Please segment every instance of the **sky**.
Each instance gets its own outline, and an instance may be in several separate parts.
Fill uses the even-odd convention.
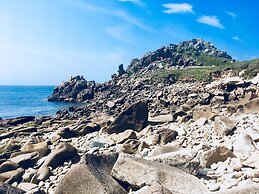
[[[140,58],[144,53],[158,49],[171,43],[177,44],[182,41],[194,38],[201,38],[212,43],[219,49],[225,51],[237,60],[247,60],[259,58],[259,21],[258,0],[189,0],[183,1],[173,0],[44,0],[0,0],[0,85],[57,85],[71,76],[82,75],[88,80],[95,80],[100,83],[109,80],[111,75],[117,71],[118,66],[122,63],[126,67],[133,58]]]

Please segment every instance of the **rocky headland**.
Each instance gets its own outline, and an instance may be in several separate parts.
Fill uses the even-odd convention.
[[[98,83],[86,80],[81,76],[72,77],[55,88],[53,94],[47,100],[52,101],[84,102],[84,106],[76,107],[71,107],[67,110],[59,110],[55,116],[34,117],[30,116],[11,119],[0,119],[0,193],[9,193],[90,194],[94,193],[107,194],[148,194],[152,193],[163,194],[178,193],[182,194],[193,193],[220,194],[237,193],[244,194],[259,193],[259,60],[237,62],[225,52],[220,51],[211,44],[200,39],[195,39],[177,44],[172,44],[168,46],[146,54],[140,59],[133,59],[130,65],[124,70],[123,65],[119,66],[118,74],[113,74],[111,80],[104,83]]]

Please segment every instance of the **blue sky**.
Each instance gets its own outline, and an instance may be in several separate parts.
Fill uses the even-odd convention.
[[[199,0],[178,1],[170,0],[41,0],[0,0],[0,85],[58,85],[62,80],[66,80],[72,75],[84,75],[87,80],[94,80],[101,82],[108,80],[112,74],[116,72],[119,63],[129,64],[132,58],[141,57],[145,52],[152,51],[162,46],[194,38],[201,38],[212,43],[221,50],[225,50],[236,59],[245,60],[259,57],[259,23],[258,0],[247,1],[241,0]]]

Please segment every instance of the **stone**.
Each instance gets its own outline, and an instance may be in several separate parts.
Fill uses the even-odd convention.
[[[112,168],[118,156],[115,154],[111,155],[90,155],[88,154],[83,156],[80,162],[73,166],[71,168],[59,184],[57,190],[56,188],[55,194],[94,194],[92,193],[101,194],[125,194],[128,192],[122,188],[118,183],[118,182],[114,180],[110,174]]]
[[[229,179],[225,180],[221,185],[220,188],[223,189],[229,189],[235,186],[239,183],[239,180],[235,179]]]
[[[181,194],[188,193],[208,193],[208,190],[204,184],[195,177],[179,169],[165,164],[161,164],[157,162],[150,161],[144,160],[146,159],[139,158],[124,154],[120,154],[118,159],[115,164],[112,170],[111,175],[120,181],[121,181],[130,185],[130,187],[136,188],[140,188],[144,185],[151,186],[154,184],[159,184],[166,189],[173,193],[177,193]]]
[[[182,170],[191,174],[196,175],[197,173],[201,168],[201,166],[197,158],[196,159],[197,151],[189,149],[179,149],[173,148],[176,150],[169,152],[165,153],[148,158],[148,160],[152,161],[156,161],[161,163],[168,164],[171,166],[177,167],[178,168]],[[169,146],[162,149],[160,147],[161,151],[167,151],[166,148],[170,148],[169,149],[171,148]],[[160,152],[157,150],[153,152]],[[162,148],[164,147],[163,145]]]
[[[22,147],[21,150],[23,152],[27,152],[29,153],[34,152],[38,152],[40,158],[49,154],[50,153],[50,149],[48,148],[49,142],[50,141],[45,141],[38,143],[34,144],[30,142],[25,143]]]
[[[140,141],[140,143],[138,147],[138,152],[142,152],[145,148],[149,148],[149,145],[144,141]]]
[[[90,123],[84,124],[82,124],[78,126],[77,127],[72,129],[73,130],[71,131],[77,135],[84,135],[90,133],[92,133],[100,130],[101,128],[98,124],[91,122]]]
[[[214,119],[216,116],[217,115],[211,112],[207,111],[197,110],[199,111],[194,111],[193,114],[193,120],[195,121],[201,118],[204,118],[208,120],[214,120]]]
[[[167,153],[174,152],[179,150],[179,148],[174,146],[168,145],[161,145],[163,146],[158,146],[153,150],[152,155],[152,156],[156,156]]]
[[[202,126],[207,122],[207,119],[205,118],[200,118],[194,122],[194,125],[201,127]]]
[[[31,152],[33,153],[21,154],[10,158],[9,161],[13,162],[26,169],[26,168],[33,167],[36,163],[39,158],[39,154],[36,152]]]
[[[220,188],[220,183],[215,183],[217,184],[213,184],[209,186],[209,190],[212,192],[218,191]]]
[[[19,150],[21,148],[20,141],[13,139],[12,139],[9,141],[8,142],[5,148],[4,152],[13,152]]]
[[[25,171],[21,168],[18,168],[18,169],[6,172],[0,174],[0,183],[4,182],[10,184],[22,178],[22,176],[24,172]]]
[[[59,128],[57,132],[57,135],[61,136],[63,138],[67,138],[65,139],[75,137],[77,136],[75,132],[73,132],[70,128],[66,127],[62,128]]]
[[[18,188],[26,192],[26,193],[33,190],[34,189],[38,187],[39,186],[33,183],[20,183],[18,186]]]
[[[257,184],[255,185],[244,185],[236,186],[230,189],[214,192],[212,193],[215,194],[258,194],[259,192],[259,185]]]
[[[158,184],[153,184],[155,185],[147,186],[146,186],[135,192],[133,193],[136,194],[174,194],[171,191]]]
[[[137,140],[130,139],[128,140],[127,141],[123,143],[121,150],[121,152],[127,153],[129,154],[133,154],[138,151],[138,147],[140,146],[140,142]]]
[[[173,121],[173,117],[172,114],[168,114],[166,115],[161,115],[153,117],[150,117],[148,120],[149,122],[154,123],[165,123]]]
[[[38,169],[37,174],[37,180],[40,181],[44,181],[49,178],[50,174],[51,176],[51,171],[49,167],[45,166],[46,167],[42,166],[44,167]]]
[[[214,125],[214,129],[219,136],[231,135],[236,128],[237,122],[231,119],[227,116],[219,116],[215,117]]]
[[[43,162],[43,167],[49,166],[53,168],[55,168],[70,160],[72,160],[72,162],[78,162],[80,157],[79,156],[76,149],[71,145],[67,143],[63,143],[59,145],[53,150],[51,152],[45,159],[44,164]]]
[[[135,131],[134,131],[130,129],[128,130],[127,130],[123,132],[118,134],[116,138],[116,143],[123,143],[127,140],[132,139],[137,139],[137,135],[136,135]]]
[[[37,170],[32,168],[28,168],[30,169],[27,169],[23,175],[23,181],[26,182],[31,182],[31,181],[33,177],[33,175],[34,177],[37,172]]]
[[[224,103],[225,101],[225,97],[223,96],[214,96],[211,101],[211,105],[220,105]]]
[[[0,173],[2,173],[18,169],[19,167],[19,165],[11,161],[8,161],[8,160],[4,162],[0,165]]]
[[[4,183],[0,183],[0,193],[3,194],[23,194],[26,193],[22,190],[14,187],[8,184]]]
[[[223,146],[220,146],[216,148],[208,151],[204,152],[202,161],[203,160],[202,164],[203,166],[208,168],[214,163],[216,163],[220,161],[224,162],[228,157],[232,157],[230,158],[236,157],[233,153],[232,151],[227,148]]]
[[[113,101],[108,101],[106,104],[107,107],[112,108],[116,105],[115,104]]]
[[[123,64],[120,64],[118,68],[118,75],[121,76],[126,73],[126,72],[123,67]]]
[[[148,105],[146,102],[140,101],[130,106],[125,110],[119,114],[117,118],[111,124],[108,128],[107,131],[108,134],[117,133],[123,132],[124,131],[128,129],[131,129],[135,131],[140,131],[144,128],[147,123],[148,117]]]
[[[164,130],[160,133],[161,138],[160,139],[160,144],[163,145],[164,145],[176,139],[177,135],[178,135],[177,131],[172,130],[168,129]]]
[[[22,116],[24,117],[19,117],[10,119],[6,119],[5,121],[7,125],[15,126],[21,124],[28,123],[26,122],[34,121],[35,117],[33,116]]]
[[[79,93],[78,94],[76,97],[76,100],[80,102],[87,101],[85,100],[90,100],[94,98],[94,93],[92,89],[84,89]]]
[[[256,99],[253,99],[243,105],[244,109],[245,112],[248,113],[258,113],[259,111],[259,98],[254,98]]]
[[[253,140],[250,135],[246,134],[238,134],[236,137],[234,142],[233,143],[233,152],[236,154],[249,155],[250,153],[255,151],[256,149],[256,145],[254,141]]]

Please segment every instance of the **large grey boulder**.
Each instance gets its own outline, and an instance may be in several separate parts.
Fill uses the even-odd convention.
[[[62,180],[54,194],[124,194],[128,193],[119,185],[119,183],[114,180],[110,174],[112,168],[118,156],[116,155],[85,155],[78,164],[72,167]]]
[[[170,166],[166,164],[161,164],[157,162],[148,161],[144,159],[131,156],[125,154],[121,154],[118,159],[114,166],[111,174],[117,179],[125,183],[130,184],[131,187],[136,188],[140,188],[146,185],[148,186],[160,184],[164,188],[174,193],[182,194],[191,193],[197,194],[208,193],[207,187],[197,178],[177,168]]]
[[[138,132],[142,130],[146,124],[148,120],[148,105],[146,102],[140,101],[136,103],[135,103],[130,106],[125,110],[118,115],[118,116],[110,126],[108,127],[107,132],[108,133],[110,134],[115,133],[119,133],[124,131],[128,129],[133,129],[134,131],[138,131]]]

